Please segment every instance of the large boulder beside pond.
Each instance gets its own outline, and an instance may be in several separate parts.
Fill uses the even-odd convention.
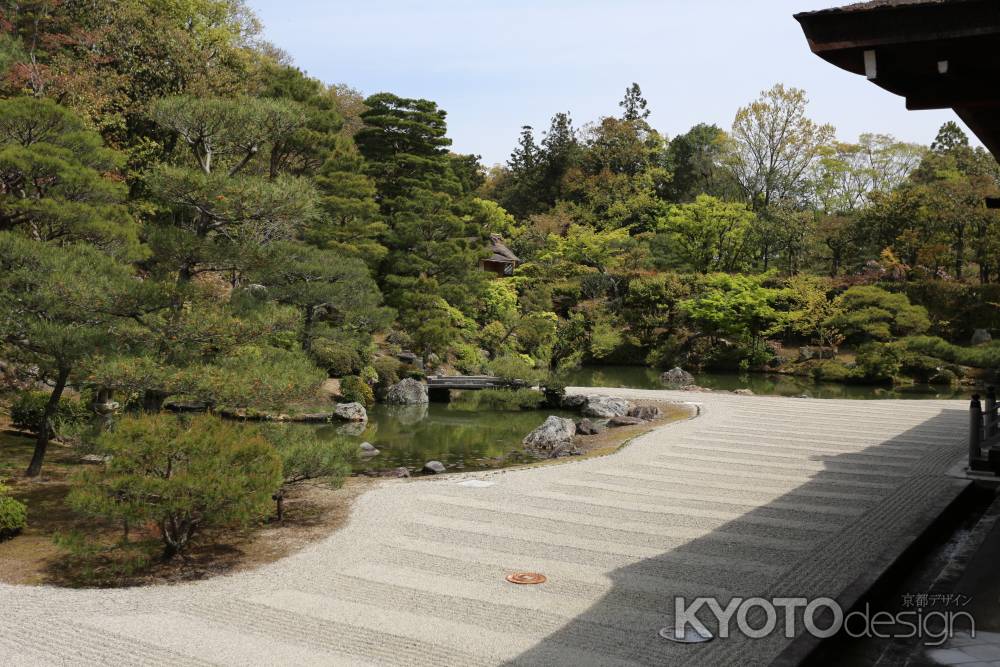
[[[351,422],[364,422],[368,420],[367,412],[364,406],[357,402],[338,404],[334,410],[334,416],[338,419]]]
[[[428,404],[429,402],[427,385],[411,378],[407,378],[398,383],[393,385],[386,391],[385,402],[391,405],[417,405]]]
[[[634,405],[626,399],[606,396],[594,396],[589,398],[586,405],[583,409],[584,416],[602,419],[609,419],[618,416],[625,416],[633,409]]]
[[[983,345],[992,342],[992,335],[987,329],[976,329],[971,339],[971,345],[976,346]]]
[[[581,410],[587,404],[588,400],[586,396],[581,394],[569,394],[562,397],[560,401],[560,407],[569,410]]]
[[[630,410],[627,416],[645,421],[652,421],[660,418],[663,414],[660,407],[651,405],[646,405],[642,406],[637,406]]]
[[[676,389],[695,385],[696,380],[692,374],[679,367],[676,367],[661,374],[660,379],[661,383],[667,387]]]
[[[544,423],[525,437],[522,443],[527,447],[538,450],[551,450],[563,447],[571,442],[576,433],[576,425],[572,420],[555,416],[549,416]]]
[[[600,434],[603,430],[602,427],[588,418],[584,418],[576,424],[576,432],[581,435],[587,436]]]

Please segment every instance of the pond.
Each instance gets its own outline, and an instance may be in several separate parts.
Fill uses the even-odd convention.
[[[355,471],[388,470],[401,467],[419,471],[426,461],[437,460],[453,471],[472,471],[511,466],[535,460],[522,449],[522,439],[551,415],[573,418],[580,415],[567,411],[546,409],[515,412],[464,409],[458,404],[433,403],[425,406],[397,406],[377,405],[368,410],[369,420],[366,425],[332,425],[319,427],[319,434],[331,437],[346,435],[359,443],[368,441],[382,452],[372,460],[359,462]]]
[[[345,435],[358,443],[369,442],[381,451],[378,457],[357,463],[356,472],[373,472],[403,467],[418,472],[427,461],[439,460],[451,471],[470,471],[500,468],[525,463],[534,460],[521,446],[522,439],[551,415],[578,418],[577,413],[547,409],[512,412],[483,408],[471,409],[458,400],[450,404],[433,403],[425,406],[395,406],[377,405],[369,410],[369,422],[364,425],[302,426],[298,428],[318,428],[321,435],[332,438]],[[947,399],[968,398],[972,391],[966,388],[955,390],[942,387],[922,387],[895,389],[815,382],[808,378],[780,375],[748,375],[705,373],[696,375],[698,385],[718,390],[750,389],[759,395],[799,396],[806,394],[814,398],[875,399],[907,398],[912,399]],[[568,374],[567,385],[574,386],[651,389],[662,389],[658,370],[631,366],[584,367]]]
[[[697,384],[710,389],[730,391],[747,388],[760,395],[795,396],[807,395],[812,398],[869,400],[882,399],[968,399],[975,391],[966,387],[955,388],[923,385],[892,388],[817,382],[807,377],[771,374],[699,373],[695,375]],[[630,366],[600,366],[577,369],[565,375],[564,380],[568,386],[592,387],[596,386],[647,389],[664,389],[658,378],[662,372],[653,368]]]

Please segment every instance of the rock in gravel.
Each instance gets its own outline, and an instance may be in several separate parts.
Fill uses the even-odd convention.
[[[429,403],[428,390],[426,385],[418,381],[411,378],[407,378],[389,388],[386,393],[385,402],[392,405],[419,405]]]
[[[756,394],[752,390],[748,389],[740,389],[733,392],[735,395],[746,396],[753,396]]]
[[[551,450],[570,443],[576,432],[576,426],[572,420],[550,415],[544,423],[524,438],[523,444],[531,448],[542,450]]]
[[[335,407],[334,416],[343,421],[358,422],[365,422],[368,418],[366,409],[358,402],[339,404]]]
[[[610,419],[608,423],[609,427],[613,428],[638,425],[644,423],[644,420],[639,418],[626,416],[617,416]]]
[[[410,477],[410,471],[404,467],[400,467],[392,470],[379,472],[380,477],[392,478],[396,478],[401,479]]]
[[[592,421],[588,418],[585,418],[576,424],[576,432],[581,435],[597,435],[603,430],[600,426]]]
[[[428,474],[441,474],[446,472],[446,468],[441,462],[437,461],[430,461],[425,463],[422,469],[422,472]]]
[[[362,442],[359,448],[361,457],[368,458],[378,456],[381,452],[369,442]]]
[[[645,421],[652,421],[658,419],[662,416],[662,410],[657,406],[644,405],[646,406],[637,406],[630,410],[628,414],[629,417],[633,417]]]
[[[674,368],[660,375],[661,383],[667,387],[675,389],[691,386],[695,384],[695,376],[679,367]]]
[[[593,417],[602,419],[606,419],[618,416],[625,416],[634,407],[632,403],[624,399],[620,398],[604,396],[594,396],[589,398],[587,404],[583,410],[583,414],[589,417]]]

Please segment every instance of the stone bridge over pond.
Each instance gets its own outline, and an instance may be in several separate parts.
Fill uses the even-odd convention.
[[[672,622],[673,596],[717,596],[723,604],[731,597],[828,596],[850,601],[968,485],[947,474],[966,455],[967,404],[943,401],[829,401],[657,391],[585,390],[589,393],[701,403],[701,416],[652,431],[615,455],[560,465],[387,483],[359,498],[348,527],[292,557],[251,572],[186,585],[109,591],[0,586],[0,660],[3,664],[240,665],[256,664],[547,665],[723,665],[771,662],[792,644],[778,633],[761,641],[735,637],[697,646],[676,645],[660,638],[657,631]],[[540,586],[515,586],[504,579],[515,571],[543,572],[549,580]]]

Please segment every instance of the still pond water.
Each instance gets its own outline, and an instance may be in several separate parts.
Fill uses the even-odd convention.
[[[459,404],[432,404],[425,406],[394,406],[378,405],[369,410],[369,422],[365,426],[345,425],[318,427],[320,434],[329,436],[346,435],[359,443],[368,441],[381,451],[377,457],[357,464],[356,472],[387,470],[402,467],[417,471],[428,461],[438,460],[454,471],[469,471],[507,467],[532,460],[521,448],[522,438],[551,415],[574,417],[574,413],[551,410],[508,412],[481,409],[471,410]],[[813,382],[807,378],[771,375],[700,374],[695,377],[699,385],[718,390],[752,389],[758,395],[799,396],[805,394],[815,398],[879,399],[902,398],[966,398],[972,392],[943,388],[898,390]],[[660,389],[659,372],[641,367],[610,366],[585,368],[573,372],[566,379],[568,385]]]

